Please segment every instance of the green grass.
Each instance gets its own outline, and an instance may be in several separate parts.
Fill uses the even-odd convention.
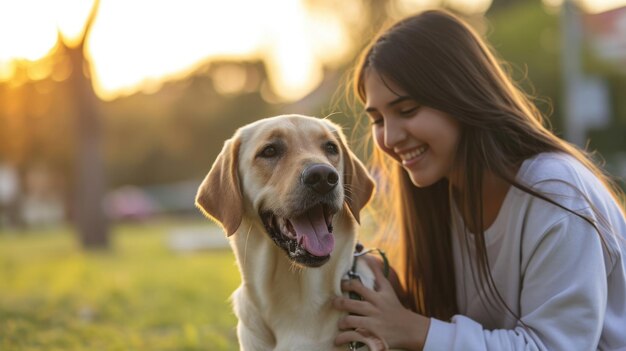
[[[113,231],[113,248],[110,252],[91,253],[82,251],[70,230],[22,233],[0,233],[0,350],[238,350],[235,332],[236,321],[228,299],[240,280],[232,252],[228,249],[181,254],[170,251],[166,244],[169,231],[177,223],[157,223],[116,227]]]

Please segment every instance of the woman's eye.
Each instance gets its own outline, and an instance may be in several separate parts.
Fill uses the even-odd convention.
[[[271,145],[268,146],[267,146],[260,152],[259,156],[265,158],[272,158],[276,156],[277,156],[278,152],[277,148],[275,146]]]
[[[406,115],[410,115],[417,111],[418,107],[411,107],[406,109],[400,110],[400,114],[406,116]]]
[[[336,144],[332,142],[328,142],[325,146],[325,148],[326,152],[333,155],[337,155],[339,152],[338,146]]]

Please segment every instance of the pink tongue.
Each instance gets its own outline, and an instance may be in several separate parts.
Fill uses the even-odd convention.
[[[306,213],[296,218],[290,219],[291,222],[296,232],[297,239],[302,245],[306,251],[315,256],[326,256],[330,254],[334,247],[334,236],[329,231],[325,219],[322,206],[316,206]]]

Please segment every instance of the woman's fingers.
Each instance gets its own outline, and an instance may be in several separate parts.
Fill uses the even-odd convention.
[[[384,262],[380,259],[374,256],[370,255],[366,255],[362,258],[364,258],[366,262],[374,274],[376,285],[376,290],[380,290],[385,289],[391,286],[388,279],[384,274]]]
[[[348,315],[341,318],[338,323],[338,328],[341,330],[350,330],[359,329],[368,330],[372,327],[368,323],[367,317],[356,315]]]
[[[375,295],[374,291],[366,287],[357,279],[350,279],[346,280],[342,280],[341,285],[341,289],[345,292],[354,292],[361,296],[364,300],[371,301],[374,299]]]
[[[336,297],[333,301],[333,305],[336,309],[348,312],[353,314],[366,316],[371,315],[374,311],[372,304],[366,301],[356,300],[344,297]]]
[[[357,329],[340,333],[335,339],[335,344],[338,346],[347,344],[351,342],[360,342],[365,344],[372,351],[385,351],[389,350],[389,349],[385,341],[377,337],[364,329]]]

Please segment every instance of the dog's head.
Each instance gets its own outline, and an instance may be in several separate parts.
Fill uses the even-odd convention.
[[[297,115],[285,115],[260,120],[239,129],[232,138],[226,141],[222,150],[200,187],[196,199],[196,204],[207,216],[220,224],[229,236],[236,232],[245,216],[261,222],[270,239],[287,253],[291,260],[302,265],[315,267],[327,262],[334,247],[333,217],[346,206],[354,218],[359,222],[359,212],[369,200],[373,192],[374,184],[363,165],[349,149],[340,127],[327,120]]]

